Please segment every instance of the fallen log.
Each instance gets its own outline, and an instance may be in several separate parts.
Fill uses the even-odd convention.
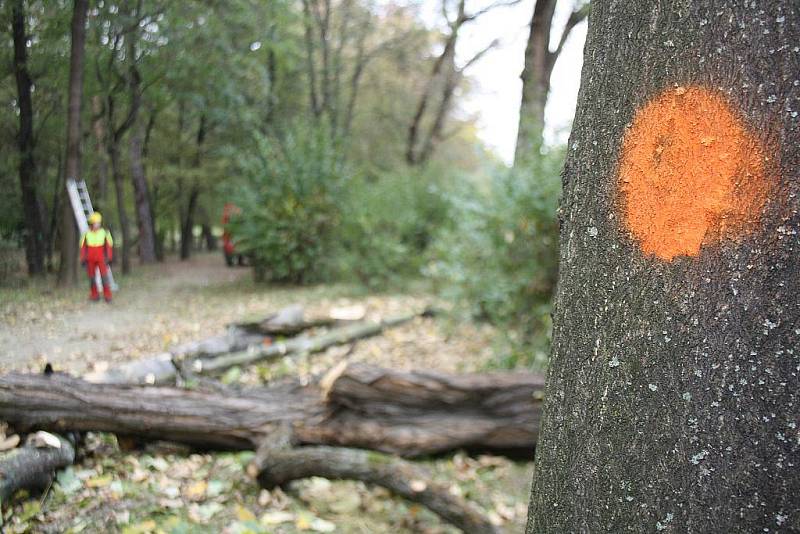
[[[290,426],[295,444],[308,445],[333,445],[371,449],[406,456],[415,456],[468,448],[506,452],[510,450],[532,452],[537,438],[544,378],[532,373],[492,373],[457,375],[427,372],[398,372],[355,363],[337,370],[334,376],[307,385],[296,381],[243,391],[237,395],[164,387],[144,387],[135,385],[95,384],[65,375],[12,374],[0,377],[0,420],[8,421],[21,430],[33,429],[111,432],[146,439],[174,441],[205,449],[255,449],[280,426]]]
[[[319,446],[298,448],[265,446],[260,448],[248,468],[248,473],[268,489],[286,484],[295,480],[316,476],[337,480],[356,480],[383,487],[396,495],[425,506],[451,524],[470,534],[495,534],[499,532],[473,504],[451,493],[447,487],[431,481],[428,474],[409,462],[396,457],[374,452],[355,449]]]
[[[426,315],[427,311],[421,314],[417,313],[408,314],[391,318],[378,322],[360,322],[331,330],[318,336],[293,338],[284,342],[277,342],[269,345],[251,346],[246,350],[223,355],[211,358],[196,358],[186,363],[191,366],[191,371],[195,373],[217,373],[237,365],[246,365],[261,361],[266,361],[284,356],[288,354],[311,354],[323,351],[333,346],[347,343],[379,334],[385,329],[403,324],[412,320],[419,315]]]
[[[40,491],[46,489],[53,480],[54,472],[73,463],[75,459],[75,450],[73,445],[70,441],[59,436],[54,436],[58,441],[58,446],[38,447],[31,443],[0,455],[0,502],[4,502],[17,491],[23,489]]]
[[[261,361],[267,361],[288,355],[321,352],[333,346],[376,335],[387,328],[403,324],[420,315],[426,316],[432,313],[427,310],[420,313],[408,314],[377,322],[360,322],[332,329],[317,336],[305,336],[273,343],[269,337],[248,332],[246,327],[231,327],[228,337],[219,336],[179,347],[172,351],[129,363],[116,368],[87,374],[84,379],[95,383],[118,384],[172,384],[180,373],[185,375],[218,373],[237,365],[246,365]],[[324,322],[303,322],[303,329],[319,326]],[[286,323],[282,323],[282,328],[286,328]],[[331,324],[342,324],[338,321]]]

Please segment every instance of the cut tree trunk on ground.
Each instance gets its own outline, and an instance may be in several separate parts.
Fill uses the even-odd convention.
[[[237,365],[243,365],[273,359],[291,354],[320,352],[332,346],[379,334],[384,329],[408,322],[418,315],[428,316],[432,313],[429,309],[419,314],[410,314],[385,320],[379,323],[359,322],[333,329],[318,336],[310,337],[300,337],[283,342],[271,343],[272,336],[297,334],[312,328],[348,323],[345,321],[321,319],[317,320],[307,320],[297,315],[291,306],[283,309],[260,322],[231,325],[225,334],[181,345],[167,352],[111,369],[89,373],[84,378],[90,382],[112,384],[174,384],[178,374],[191,375],[201,373],[216,373]],[[183,372],[178,373],[177,364]]]
[[[174,441],[205,449],[255,449],[280,426],[290,426],[294,443],[305,445],[334,445],[372,449],[404,456],[418,456],[464,448],[505,452],[532,452],[537,439],[544,377],[530,373],[489,373],[466,375],[394,371],[358,364],[343,366],[317,383],[305,384],[296,381],[240,392],[238,396],[168,387],[145,387],[133,385],[94,384],[64,374],[40,375],[13,374],[0,377],[0,419],[11,423],[20,430],[33,429],[85,431],[102,431],[148,439]]]
[[[17,491],[23,489],[38,491],[46,489],[53,480],[54,472],[73,463],[75,459],[75,450],[72,444],[66,439],[59,437],[60,447],[36,447],[32,445],[21,447],[0,455],[0,502],[4,502]]]
[[[379,334],[386,328],[398,326],[412,320],[419,315],[426,315],[430,312],[426,311],[421,314],[415,313],[400,316],[377,322],[362,322],[334,329],[318,336],[310,337],[300,337],[260,347],[251,347],[247,350],[224,355],[213,358],[197,358],[190,362],[192,373],[218,373],[237,365],[245,365],[278,358],[290,354],[311,354],[323,351],[333,346],[347,343]]]
[[[394,494],[426,507],[451,524],[470,534],[494,534],[499,532],[473,504],[451,493],[446,486],[432,482],[426,472],[409,462],[393,456],[363,450],[320,446],[295,448],[266,446],[259,448],[255,458],[248,467],[248,473],[268,489],[286,484],[295,480],[317,476],[337,480],[356,480],[386,488]]]

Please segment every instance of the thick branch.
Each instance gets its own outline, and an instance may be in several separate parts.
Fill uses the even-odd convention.
[[[294,480],[316,476],[332,479],[344,479],[357,480],[383,487],[396,495],[425,506],[445,520],[467,533],[495,533],[500,532],[471,503],[450,493],[447,487],[433,482],[427,473],[407,461],[392,456],[355,449],[326,447],[303,447],[299,448],[267,447],[260,449],[255,460],[248,468],[248,473],[257,474],[260,483],[268,488],[286,484]]]
[[[241,392],[237,395],[166,387],[95,384],[65,375],[12,374],[0,377],[0,420],[8,421],[20,430],[41,429],[56,431],[104,431],[147,439],[175,441],[201,448],[224,449],[254,449],[281,427],[290,426],[297,444],[343,446],[373,449],[409,457],[463,448],[503,451],[533,449],[538,433],[539,409],[544,382],[541,376],[525,373],[489,373],[458,375],[424,372],[399,372],[353,363],[317,383],[290,382]]]

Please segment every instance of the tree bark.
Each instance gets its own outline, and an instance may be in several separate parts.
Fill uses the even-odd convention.
[[[137,31],[132,31],[127,35],[128,43],[128,84],[130,100],[130,112],[133,116],[132,121],[132,131],[129,142],[130,165],[138,227],[138,250],[141,264],[156,263],[154,218],[150,202],[150,194],[143,161],[144,153],[143,141],[145,125],[139,121],[142,96],[141,76],[136,63],[136,45]]]
[[[122,236],[121,252],[122,260],[122,272],[127,275],[131,270],[130,246],[131,240],[130,224],[125,207],[125,183],[122,171],[119,150],[122,132],[118,132],[113,135],[111,141],[108,146],[108,151],[110,159],[112,175],[115,187],[117,212]]]
[[[290,382],[233,394],[150,386],[94,384],[66,375],[12,374],[0,377],[0,418],[13,424],[17,430],[37,429],[83,431],[104,431],[147,439],[175,441],[203,449],[254,449],[281,429],[290,427],[293,442],[302,445],[336,445],[371,449],[406,456],[417,456],[464,448],[502,451],[531,450],[536,440],[543,378],[529,373],[486,373],[470,375],[451,375],[428,372],[397,372],[355,363],[315,383]]]
[[[92,129],[95,139],[96,177],[94,191],[95,191],[94,202],[95,206],[102,211],[105,207],[108,194],[108,162],[106,130],[104,123],[104,112],[102,99],[100,95],[95,95],[92,99]]]
[[[81,179],[81,154],[80,150],[81,130],[81,108],[83,92],[83,72],[85,49],[86,20],[88,0],[74,0],[71,28],[71,45],[69,91],[67,122],[67,139],[65,179]],[[58,286],[76,285],[77,281],[78,253],[78,240],[76,224],[69,199],[62,203],[60,252],[61,258],[58,276]]]
[[[20,125],[17,137],[19,152],[19,161],[18,168],[25,227],[25,246],[27,266],[29,275],[43,275],[45,271],[46,246],[44,220],[37,191],[36,170],[34,155],[35,143],[33,121],[32,88],[33,84],[27,65],[27,45],[28,37],[25,31],[25,17],[23,0],[15,0],[11,7],[12,15],[12,28],[14,51],[13,63],[18,93],[19,121]]]
[[[796,46],[800,39],[800,10],[796,1],[780,0],[758,7],[736,2],[626,2],[613,0],[593,3],[577,112],[563,177],[561,261],[554,319],[554,335],[541,440],[529,512],[528,532],[792,532],[800,530],[797,372],[800,361],[800,245],[800,132],[796,121],[800,89]],[[680,180],[718,178],[728,157],[758,159],[752,168],[740,163],[729,171],[733,189],[722,195],[710,185],[688,188],[685,197],[745,201],[748,189],[767,184],[764,204],[736,230],[721,223],[709,228],[698,251],[666,258],[644,250],[627,217],[637,204],[623,195],[630,186],[617,173],[629,154],[622,149],[625,138],[636,140],[643,110],[667,93],[673,103],[708,90],[712,102],[722,102],[736,119],[724,119],[700,107],[685,123],[712,125],[706,133],[684,139],[675,116],[662,139],[633,147],[652,149],[652,157],[639,163]],[[669,183],[654,201],[647,220],[654,222],[681,195]],[[681,157],[674,147],[684,150],[723,148],[716,157],[689,158],[681,167],[671,163]],[[738,120],[751,139],[728,151]],[[679,244],[686,237],[681,225],[697,223],[676,218],[668,221]],[[649,128],[666,127],[656,119]],[[670,117],[669,104],[659,111]]]
[[[73,463],[75,459],[75,450],[73,444],[69,441],[59,437],[60,447],[47,447],[39,448],[32,445],[28,445],[0,454],[0,502],[4,502],[17,491],[23,489],[39,491],[46,489],[53,479],[54,472]]]
[[[469,502],[452,494],[446,486],[432,482],[428,474],[412,463],[398,458],[378,453],[354,449],[325,447],[264,447],[259,449],[255,459],[248,467],[248,472],[257,476],[261,484],[269,489],[300,479],[316,476],[337,480],[345,479],[356,480],[386,488],[394,494],[425,506],[451,524],[470,534],[495,534],[501,531],[493,525]]]

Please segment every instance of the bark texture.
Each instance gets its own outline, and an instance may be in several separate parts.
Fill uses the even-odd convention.
[[[27,64],[27,45],[28,37],[25,30],[25,16],[23,0],[15,0],[11,7],[14,52],[13,63],[17,88],[19,115],[19,130],[17,136],[19,155],[18,169],[26,234],[25,240],[26,261],[29,275],[43,275],[45,270],[46,243],[44,221],[37,190],[36,171],[34,156],[35,142],[33,122],[32,88],[33,84]]]
[[[302,445],[338,445],[371,449],[410,457],[463,448],[507,451],[531,449],[536,441],[543,378],[533,374],[488,373],[479,375],[455,375],[401,372],[353,364],[317,383],[305,384],[293,382],[239,392],[229,389],[223,393],[165,387],[95,384],[65,375],[38,375],[12,374],[0,377],[0,418],[22,431],[33,429],[84,431],[104,431],[147,439],[168,440],[211,449],[254,449],[289,427],[293,442]]]
[[[67,120],[66,153],[66,166],[65,179],[81,179],[81,154],[80,150],[81,132],[81,108],[83,92],[83,74],[85,50],[86,20],[88,0],[74,0],[71,28],[71,47],[69,89]],[[76,225],[70,203],[66,201],[62,206],[61,238],[60,247],[61,259],[58,276],[59,285],[74,285],[77,281],[78,253],[78,239]]]
[[[25,446],[0,455],[0,502],[4,502],[18,490],[24,489],[33,490],[44,490],[52,481],[55,471],[72,464],[75,459],[75,450],[71,442],[59,437],[61,446],[57,448],[51,447],[40,448],[30,445]]]
[[[488,520],[475,506],[450,492],[448,487],[432,482],[428,474],[408,461],[378,453],[354,449],[327,447],[313,447],[289,448],[261,447],[247,471],[257,476],[261,484],[269,489],[300,479],[317,476],[333,479],[357,480],[386,488],[394,494],[425,506],[445,520],[469,534],[496,534],[502,531],[493,525]]]
[[[800,104],[800,6],[792,0],[761,2],[627,2],[612,0],[592,4],[579,101],[563,181],[560,273],[554,320],[553,351],[527,532],[787,532],[800,530],[800,500],[797,374],[800,364],[800,174],[800,133],[796,119]],[[758,224],[746,235],[701,248],[699,255],[664,261],[644,255],[622,226],[616,191],[616,170],[623,136],[637,109],[666,88],[693,84],[719,90],[766,147],[772,188]]]

